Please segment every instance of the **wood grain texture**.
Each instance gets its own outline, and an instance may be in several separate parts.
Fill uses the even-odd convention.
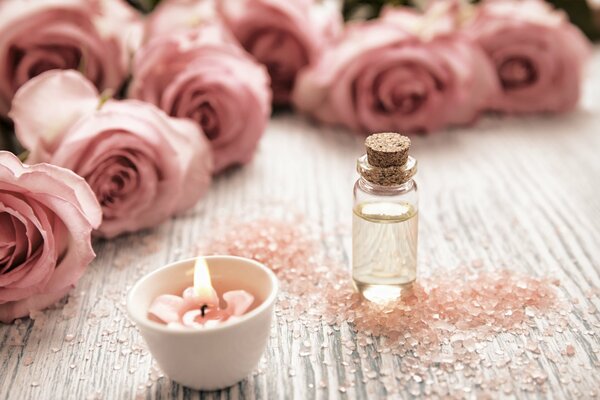
[[[58,309],[46,312],[47,321],[24,319],[21,326],[0,325],[0,399],[143,399],[362,398],[410,398],[408,391],[397,392],[379,379],[365,380],[360,368],[352,367],[352,359],[392,378],[401,376],[402,359],[367,347],[368,357],[362,359],[343,345],[354,336],[347,325],[335,330],[325,325],[321,330],[308,332],[294,322],[276,321],[267,351],[257,373],[233,388],[215,393],[199,393],[182,387],[157,374],[137,332],[131,327],[124,310],[125,295],[130,285],[144,273],[175,260],[191,256],[196,242],[211,231],[212,224],[249,206],[264,207],[264,198],[289,202],[326,230],[349,225],[355,160],[362,151],[362,140],[342,130],[315,126],[298,116],[280,115],[274,118],[252,164],[218,177],[209,195],[193,210],[147,232],[95,243],[98,256],[82,279],[66,310]],[[588,77],[580,110],[566,116],[511,118],[487,117],[474,127],[414,139],[414,153],[420,164],[420,273],[435,273],[436,266],[453,266],[480,258],[488,266],[506,266],[536,275],[551,275],[561,280],[564,293],[584,306],[600,308],[600,298],[587,299],[586,293],[600,285],[600,75]],[[511,398],[590,398],[600,384],[600,332],[600,312],[587,316],[587,323],[578,310],[568,316],[573,327],[546,340],[548,348],[559,352],[567,341],[574,344],[576,352],[572,362],[557,367],[542,354],[537,361],[548,376],[547,393],[516,392]],[[510,355],[521,336],[504,334],[488,345],[490,357],[500,348]],[[485,370],[485,376],[518,379],[508,370],[493,367]],[[441,377],[430,377],[459,383],[464,379],[459,370]],[[311,355],[298,355],[303,341],[311,341]],[[590,71],[600,71],[600,51],[596,51]],[[349,252],[350,236],[341,234],[339,245]],[[478,387],[462,394],[470,399],[478,396]],[[339,386],[348,386],[346,393],[340,393]],[[75,317],[65,316],[72,308]],[[20,345],[14,337],[24,337]]]

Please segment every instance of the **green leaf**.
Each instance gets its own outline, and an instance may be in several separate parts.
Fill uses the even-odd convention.
[[[114,90],[109,88],[105,90],[100,94],[99,102],[96,109],[100,110],[106,102],[112,98],[114,94]]]

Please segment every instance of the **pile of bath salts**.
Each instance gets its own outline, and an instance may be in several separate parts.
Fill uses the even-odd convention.
[[[229,254],[255,259],[272,269],[280,279],[282,290],[276,308],[277,317],[290,321],[299,321],[310,330],[321,330],[323,322],[337,327],[346,322],[356,333],[356,340],[347,343],[350,353],[357,351],[360,357],[367,357],[367,348],[374,346],[376,351],[404,356],[402,367],[407,374],[396,382],[405,386],[422,380],[423,370],[429,368],[444,370],[471,370],[471,377],[481,373],[481,367],[510,367],[523,378],[518,388],[528,390],[542,389],[547,377],[527,355],[540,353],[540,342],[526,338],[538,319],[550,316],[554,319],[544,334],[551,335],[553,330],[567,327],[567,306],[558,294],[559,281],[539,278],[513,271],[484,269],[479,262],[435,274],[419,280],[403,298],[386,304],[375,304],[362,299],[353,289],[348,264],[340,257],[329,257],[322,243],[335,242],[335,238],[320,234],[317,229],[302,221],[270,218],[258,218],[241,222],[227,224],[222,232],[211,232],[211,238],[200,247],[203,254]],[[523,340],[512,357],[499,350],[492,361],[482,351],[498,334],[507,333],[523,334]],[[487,382],[488,389],[501,390],[503,383]],[[508,394],[513,388],[504,386],[503,390]],[[449,393],[447,387],[437,394]],[[367,377],[373,371],[364,371]],[[572,346],[566,350],[572,352]]]

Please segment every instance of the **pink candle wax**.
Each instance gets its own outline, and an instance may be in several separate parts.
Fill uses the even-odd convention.
[[[224,291],[220,299],[217,291],[213,288],[208,268],[204,259],[199,258],[194,268],[194,286],[185,288],[180,296],[169,294],[163,294],[154,299],[147,311],[150,319],[167,324],[168,327],[178,328],[182,327],[197,328],[206,328],[216,326],[224,322],[234,320],[248,311],[254,301],[254,296],[243,290],[234,290]],[[226,304],[225,308],[220,306],[222,302]]]

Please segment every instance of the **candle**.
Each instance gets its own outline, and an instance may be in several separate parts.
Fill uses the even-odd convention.
[[[150,272],[134,284],[127,297],[127,308],[128,314],[139,330],[150,352],[164,373],[180,384],[196,390],[216,390],[231,386],[242,380],[256,368],[269,340],[274,306],[277,297],[278,283],[275,274],[267,267],[253,260],[229,255],[205,256],[210,272],[196,271],[197,258],[179,261]],[[215,291],[218,302],[206,308],[204,318],[199,303],[200,298],[208,303],[213,296],[202,296],[213,292],[197,290],[201,281],[203,287],[210,287]],[[195,311],[186,317],[186,312]],[[207,276],[212,279],[208,284]],[[185,288],[187,295],[182,295]],[[216,317],[217,311],[222,314]]]
[[[172,328],[207,328],[217,326],[227,321],[231,321],[247,312],[254,301],[254,296],[243,290],[232,290],[223,293],[221,297],[226,304],[226,308],[221,308],[219,296],[213,286],[208,266],[204,258],[198,257],[195,263],[193,271],[193,286],[185,288],[181,296],[169,294],[160,295],[152,302],[148,310],[149,317]]]

